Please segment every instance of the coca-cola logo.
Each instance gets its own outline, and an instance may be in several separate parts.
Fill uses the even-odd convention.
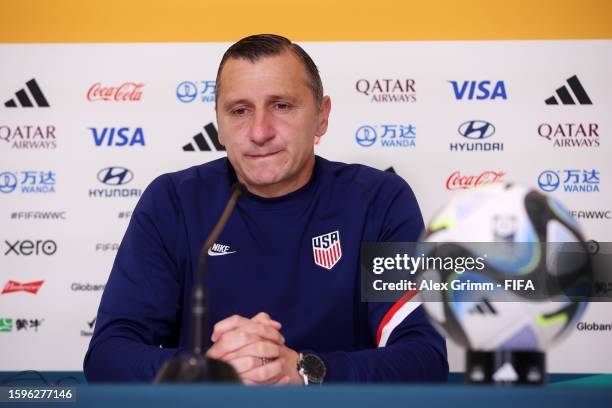
[[[108,87],[103,86],[98,81],[89,88],[86,97],[88,101],[140,101],[142,96],[142,88],[145,83],[127,82],[115,87]]]
[[[505,172],[497,171],[484,171],[478,175],[461,175],[460,171],[454,171],[448,178],[446,182],[446,188],[449,190],[466,189],[478,186],[501,182]]]

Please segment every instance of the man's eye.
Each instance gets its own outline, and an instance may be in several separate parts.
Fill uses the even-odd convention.
[[[290,106],[286,103],[276,103],[274,106],[275,109],[278,110],[288,110]]]
[[[245,114],[246,114],[247,111],[246,108],[237,108],[235,109],[234,109],[230,112],[234,115],[241,116]]]

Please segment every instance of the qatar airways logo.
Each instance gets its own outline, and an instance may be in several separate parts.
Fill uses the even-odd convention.
[[[126,102],[137,102],[141,100],[142,94],[142,89],[145,84],[143,83],[129,82],[125,82],[117,86],[104,86],[99,82],[95,82],[89,89],[86,95],[86,99],[89,101],[103,101]]]
[[[414,79],[398,78],[387,78],[365,79],[363,78],[356,81],[355,86],[356,91],[368,97],[369,101],[375,103],[393,103],[397,102],[404,103],[411,103],[416,102],[416,94],[415,85],[416,81]]]
[[[455,171],[447,178],[446,187],[449,190],[454,190],[467,189],[479,186],[502,182],[506,173],[499,171],[484,171],[479,174],[473,175],[462,175],[459,171]]]

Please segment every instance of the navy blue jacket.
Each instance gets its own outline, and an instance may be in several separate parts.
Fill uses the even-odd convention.
[[[422,306],[406,297],[396,303],[366,303],[360,301],[360,246],[362,242],[416,241],[423,228],[422,217],[415,196],[402,177],[360,165],[337,163],[317,157],[311,181],[297,191],[278,198],[262,198],[248,193],[238,203],[209,257],[206,279],[210,301],[209,336],[215,323],[234,314],[250,317],[264,310],[283,325],[281,331],[288,346],[296,350],[312,350],[323,359],[327,368],[326,382],[445,381],[448,373],[445,341],[428,322]],[[96,326],[84,363],[85,375],[89,381],[152,381],[162,364],[171,356],[190,350],[190,295],[197,272],[199,252],[226,205],[236,175],[227,159],[223,158],[178,172],[160,176],[148,186],[136,207],[119,249],[99,308]],[[333,250],[327,251],[325,247],[340,242]],[[315,247],[324,250],[315,255]]]

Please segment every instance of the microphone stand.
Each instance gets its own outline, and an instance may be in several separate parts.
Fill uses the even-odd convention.
[[[206,263],[208,257],[207,253],[222,231],[233,210],[237,200],[245,193],[246,189],[241,183],[235,183],[232,187],[232,194],[219,220],[201,249],[198,267],[198,280],[194,286],[192,293],[191,315],[192,349],[190,354],[172,358],[164,363],[157,375],[154,383],[188,383],[211,382],[240,382],[239,376],[232,366],[222,361],[209,358],[204,353],[206,343],[205,336],[208,326],[208,294],[204,282]]]

